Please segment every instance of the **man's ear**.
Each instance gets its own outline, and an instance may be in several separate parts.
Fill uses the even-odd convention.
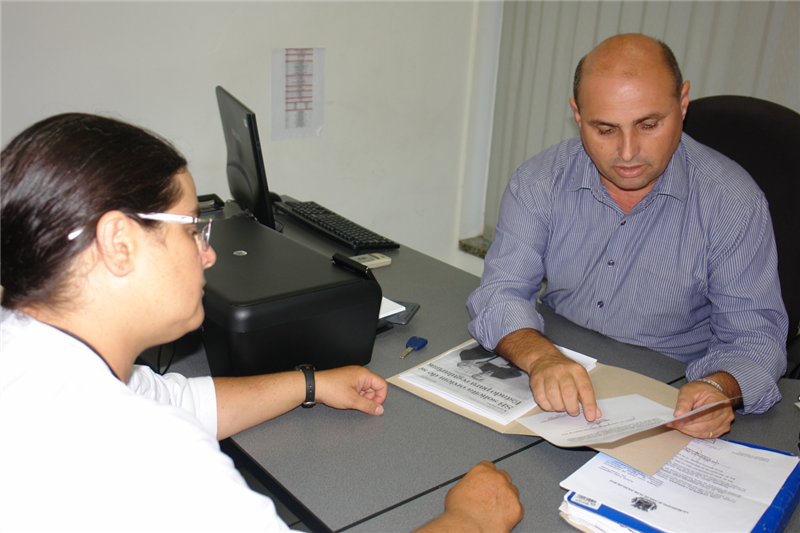
[[[575,120],[578,125],[579,129],[581,125],[581,118],[577,103],[573,97],[569,97],[569,103],[572,109],[573,109],[574,115]]]
[[[96,232],[97,245],[101,261],[112,274],[119,276],[126,275],[134,270],[134,254],[136,250],[137,223],[120,211],[115,211],[106,212],[98,222]]]
[[[689,101],[690,80],[688,80],[683,83],[681,90],[680,100],[680,104],[682,115],[684,120],[688,109]]]

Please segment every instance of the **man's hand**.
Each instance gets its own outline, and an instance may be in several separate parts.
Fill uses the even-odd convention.
[[[529,374],[531,389],[538,406],[545,411],[567,412],[572,416],[580,415],[581,404],[585,419],[591,422],[601,416],[601,411],[597,406],[592,384],[587,372],[582,366],[563,355],[554,345],[537,331],[532,329],[524,329],[513,332],[502,339],[496,348],[496,352]]]
[[[316,401],[337,409],[355,409],[368,414],[379,415],[384,412],[383,404],[388,391],[388,385],[384,379],[363,367],[357,366],[349,366],[315,373]]]
[[[417,531],[417,533],[474,533],[508,533],[523,518],[524,510],[519,500],[519,491],[512,483],[511,477],[505,471],[497,470],[494,464],[483,460],[470,470],[447,494],[445,500],[445,511],[443,515]]]
[[[723,372],[718,372],[706,378],[722,386],[725,393],[721,392],[711,384],[701,381],[693,381],[686,384],[680,389],[674,416],[680,416],[701,406],[730,398],[735,399],[709,409],[691,417],[672,422],[666,425],[695,438],[714,438],[719,437],[731,430],[731,424],[735,417],[733,409],[742,401],[736,399],[741,393],[737,382],[731,375]]]

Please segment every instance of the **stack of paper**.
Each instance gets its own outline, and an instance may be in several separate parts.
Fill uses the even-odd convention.
[[[639,531],[649,533],[665,532],[696,533],[724,532],[729,533],[759,531],[769,532],[782,531],[800,498],[800,469],[796,455],[720,440],[705,440],[695,439],[655,474],[650,477],[604,454],[599,454],[560,484],[568,491],[560,508],[562,517],[579,529],[605,533]]]

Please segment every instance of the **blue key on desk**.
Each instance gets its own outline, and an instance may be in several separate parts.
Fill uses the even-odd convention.
[[[423,347],[428,343],[427,339],[422,338],[414,336],[409,339],[406,344],[406,350],[402,353],[400,357],[401,359],[413,351],[419,350]]]

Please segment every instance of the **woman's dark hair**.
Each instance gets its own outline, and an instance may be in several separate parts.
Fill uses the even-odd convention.
[[[115,210],[131,213],[163,212],[178,202],[181,193],[179,183],[173,176],[186,167],[186,160],[174,147],[156,135],[120,121],[94,115],[71,113],[51,117],[31,126],[12,140],[2,152],[1,207],[0,221],[2,246],[0,282],[3,287],[2,306],[16,308],[35,303],[49,305],[58,305],[71,260],[94,241],[96,225],[105,213]],[[83,230],[77,237],[68,235],[79,229]],[[156,223],[136,219],[141,223],[150,226]]]

